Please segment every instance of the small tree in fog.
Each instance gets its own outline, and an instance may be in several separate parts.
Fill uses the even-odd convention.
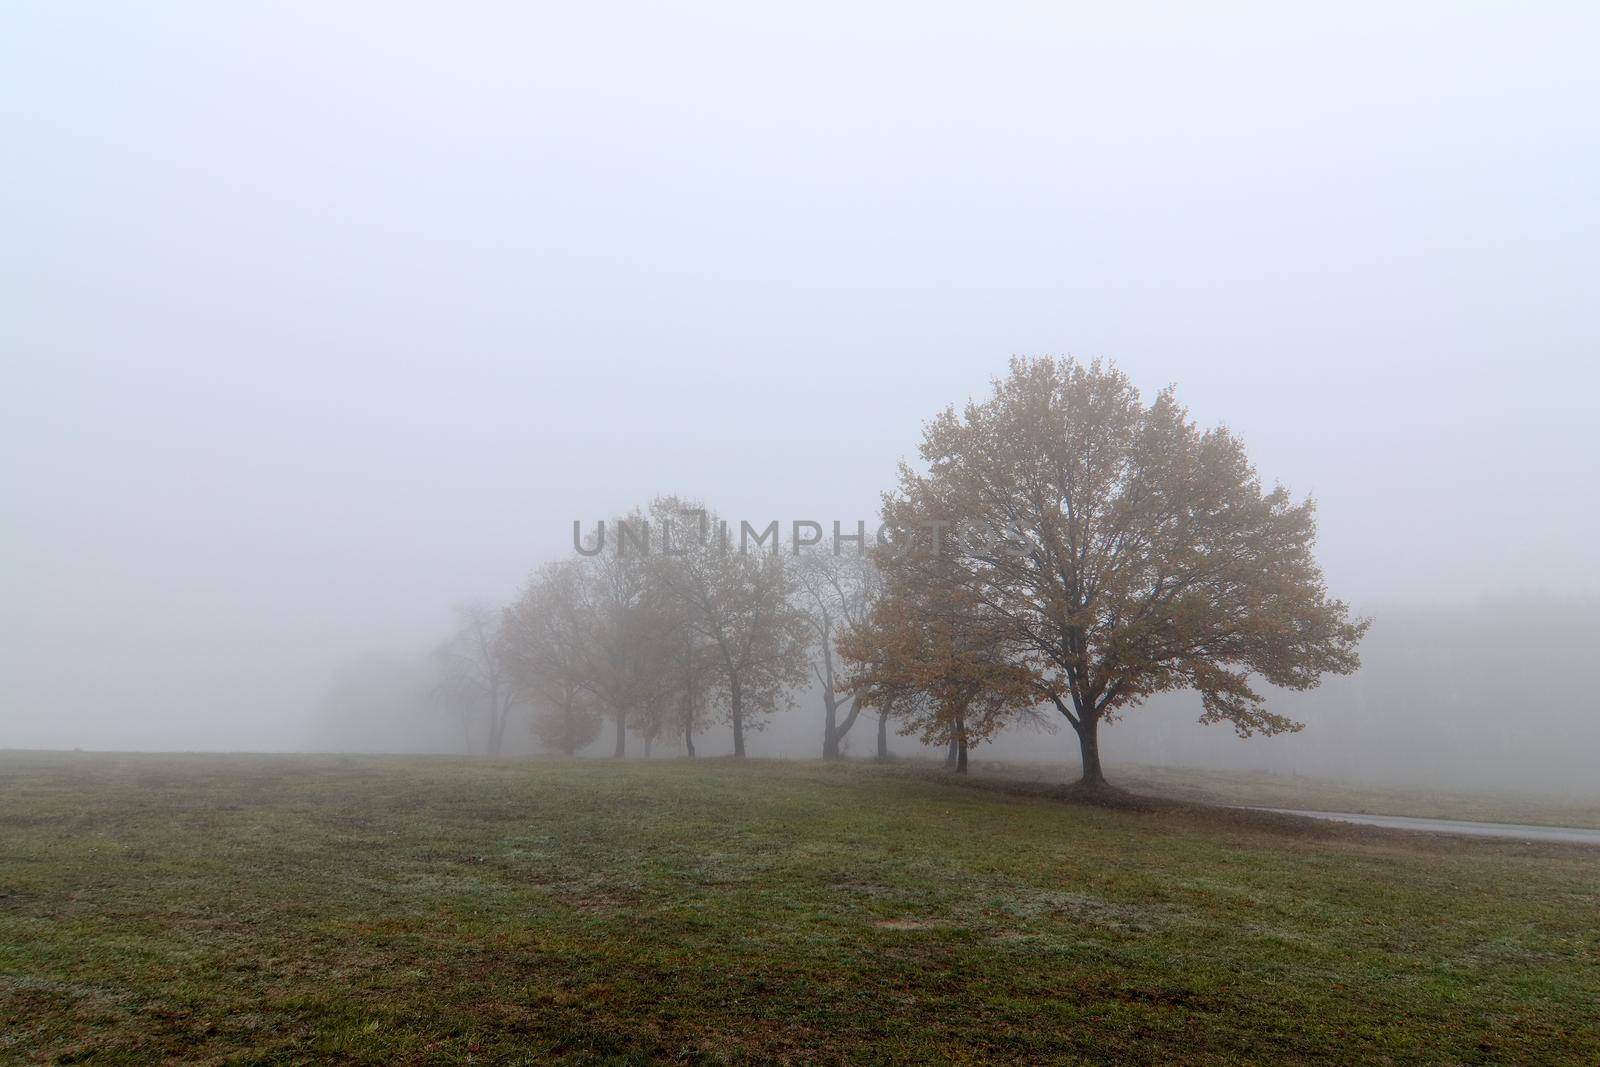
[[[590,624],[583,684],[613,721],[615,731],[614,758],[624,757],[630,717],[641,709],[659,684],[666,622],[648,553],[641,551],[602,552],[577,563],[582,580],[576,585],[580,596],[579,615]],[[638,511],[614,523],[622,540],[622,530],[645,531],[645,518]]]
[[[948,745],[947,767],[966,774],[969,749],[988,739],[1013,722],[1038,719],[1032,708],[1040,699],[1036,679],[1010,641],[1005,625],[974,593],[953,554],[923,555],[911,560],[895,560],[890,553],[878,553],[886,558],[884,591],[865,618],[845,628],[838,647],[846,669],[843,685],[855,706],[873,706],[904,721],[902,733],[917,733],[924,743]]]
[[[570,757],[597,740],[603,725],[601,717],[594,712],[586,694],[576,690],[569,699],[547,705],[535,716],[532,725],[534,735],[541,748],[547,751],[558,752]]]
[[[956,562],[946,576],[986,609],[997,633],[1079,737],[1085,784],[1102,783],[1098,726],[1160,692],[1192,688],[1202,696],[1202,722],[1230,721],[1241,735],[1299,729],[1298,724],[1268,710],[1249,682],[1253,673],[1274,686],[1307,690],[1326,673],[1352,673],[1366,622],[1350,620],[1346,604],[1328,597],[1312,549],[1316,525],[1311,501],[1294,502],[1283,487],[1264,490],[1238,439],[1225,429],[1199,431],[1168,389],[1146,406],[1127,377],[1113,366],[1045,358],[1016,360],[987,400],[943,412],[926,425],[920,451],[929,468],[925,475],[903,467],[898,491],[886,501],[884,517],[895,528],[915,529],[931,516],[955,531],[941,546]]]
[[[570,756],[596,740],[602,724],[595,710],[595,701],[587,686],[592,635],[590,621],[581,615],[581,567],[572,561],[545,565],[535,574],[514,604],[505,611],[500,631],[500,654],[513,684],[537,710],[532,727],[541,747]]]
[[[644,758],[651,759],[656,741],[666,735],[675,734],[676,716],[678,705],[677,696],[667,684],[663,674],[657,673],[657,684],[650,686],[643,694],[630,719],[629,728],[642,741]],[[658,671],[664,670],[665,664],[659,661]]]
[[[487,729],[486,753],[490,756],[499,755],[510,714],[518,699],[518,693],[509,678],[499,652],[500,614],[493,609],[479,604],[456,609],[457,626],[453,635],[435,651],[437,671],[436,697],[448,708],[462,716],[483,721]]]
[[[661,661],[661,690],[669,698],[665,714],[668,732],[682,739],[686,756],[695,757],[694,736],[707,726],[719,672],[718,661],[719,651],[684,614],[687,606],[672,600],[669,605],[671,616],[665,630],[663,654]]]
[[[881,591],[881,578],[869,553],[834,552],[832,546],[819,545],[802,554],[793,566],[798,603],[811,629],[811,669],[821,687],[824,710],[822,758],[840,759],[844,740],[867,705],[860,693],[850,694],[843,691],[836,645],[844,631],[865,623]]]
[[[717,517],[701,508],[689,506],[673,498],[660,498],[651,505],[652,518],[664,542],[670,524],[673,554],[658,554],[653,571],[663,591],[683,609],[677,614],[710,650],[716,693],[733,729],[734,755],[744,757],[746,729],[759,728],[763,716],[806,680],[808,621],[793,603],[794,582],[781,553],[756,549],[746,552],[737,535],[725,542]]]

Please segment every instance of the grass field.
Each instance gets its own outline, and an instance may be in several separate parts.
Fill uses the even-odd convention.
[[[540,762],[492,763],[400,758],[138,756],[0,753],[0,1059],[108,1062],[183,1060],[409,1062],[687,1061],[1573,1062],[1600,1062],[1600,850],[1424,837],[1163,803],[1114,807],[951,785],[933,772],[808,764]]]

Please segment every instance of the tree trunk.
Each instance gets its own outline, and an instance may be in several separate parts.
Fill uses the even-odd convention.
[[[683,736],[686,754],[688,758],[695,758],[695,751],[693,737],[693,733],[696,716],[696,703],[694,699],[695,685],[694,677],[691,673],[686,678],[683,691],[682,712]]]
[[[734,739],[734,756],[741,759],[745,756],[744,734],[742,719],[742,694],[739,686],[736,681],[730,688],[730,708]]]
[[[561,749],[564,755],[570,758],[575,755],[576,747],[573,739],[575,735],[573,724],[573,702],[569,699],[562,704],[562,742]]]
[[[861,698],[858,694],[850,699],[848,711],[842,723],[837,721],[837,710],[842,702],[832,699],[828,707],[828,727],[825,739],[824,759],[843,759],[843,741],[857,721],[862,710]]]
[[[613,758],[623,758],[625,754],[626,714],[620,711],[615,714],[616,731]]]
[[[835,686],[832,651],[831,623],[825,610],[821,641],[824,669],[819,679],[824,687],[823,697],[825,705],[825,714],[823,760],[837,760],[840,755],[840,733],[837,720],[838,701]]]
[[[648,760],[651,756],[653,744],[653,737],[647,734],[644,739],[644,758]]]
[[[825,718],[823,751],[822,758],[826,760],[837,760],[840,756],[839,739],[837,725],[837,703],[831,695],[825,695]]]
[[[887,762],[889,758],[887,735],[887,713],[881,712],[878,716],[877,743],[876,761],[881,762]]]
[[[956,735],[952,732],[947,748],[947,752],[944,766],[946,770],[951,770],[955,769],[957,759],[958,743]]]
[[[488,745],[488,755],[495,758],[501,754],[505,732],[509,716],[510,704],[509,700],[502,700],[495,689],[491,696],[491,724]]]
[[[1106,781],[1102,769],[1098,747],[1097,731],[1098,717],[1083,716],[1074,728],[1079,738],[1082,767],[1082,776],[1079,782],[1084,785],[1103,785]]]
[[[964,775],[968,772],[968,744],[964,721],[958,721],[956,728],[957,756],[956,773]]]

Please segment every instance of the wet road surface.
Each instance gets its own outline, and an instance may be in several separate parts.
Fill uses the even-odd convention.
[[[1600,846],[1600,829],[1480,822],[1397,816],[1255,807],[1255,810],[1395,829],[1474,836],[1506,838],[1528,841],[1576,843]]]

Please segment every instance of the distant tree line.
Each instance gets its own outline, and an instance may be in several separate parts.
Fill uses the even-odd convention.
[[[886,759],[888,728],[946,747],[951,768],[965,771],[969,750],[1014,723],[1066,722],[1078,736],[1085,784],[1103,783],[1097,732],[1156,693],[1196,690],[1205,722],[1229,721],[1242,736],[1299,729],[1298,723],[1267,709],[1254,683],[1308,690],[1325,675],[1353,673],[1366,624],[1328,594],[1313,554],[1314,508],[1279,487],[1263,488],[1238,439],[1225,429],[1199,430],[1168,388],[1147,404],[1115,365],[1017,358],[986,400],[940,413],[924,427],[920,470],[904,464],[882,511],[893,541],[856,545],[762,542],[729,546],[720,518],[702,503],[664,496],[611,522],[612,542],[538,568],[508,608],[461,610],[455,634],[438,650],[438,696],[447,706],[483,721],[489,755],[501,752],[513,705],[529,705],[540,745],[571,756],[609,730],[613,756],[623,757],[632,734],[648,755],[663,740],[693,756],[696,736],[717,725],[731,730],[734,756],[745,756],[747,739],[812,679],[821,690],[820,755],[836,760],[863,713],[877,721],[877,756]]]

